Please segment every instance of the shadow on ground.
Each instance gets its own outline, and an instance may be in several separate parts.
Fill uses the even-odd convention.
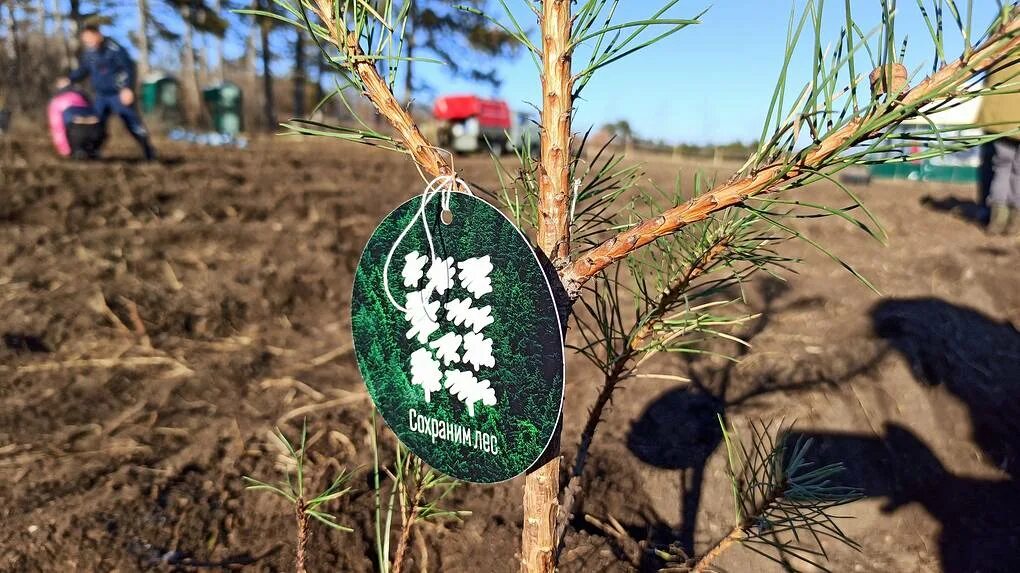
[[[876,356],[861,352],[867,357],[851,364],[836,360],[821,367],[816,364],[787,364],[756,375],[750,382],[735,379],[736,361],[728,361],[720,368],[718,362],[696,355],[686,358],[685,376],[692,381],[664,392],[647,407],[628,432],[627,447],[641,462],[662,469],[677,470],[679,480],[681,525],[677,529],[662,521],[647,527],[632,526],[631,531],[655,546],[669,545],[693,556],[697,523],[707,462],[722,442],[721,419],[725,422],[727,412],[776,392],[793,394],[827,386],[836,387],[860,375],[869,373],[883,358],[884,352]],[[798,298],[785,302],[779,300],[790,291],[787,284],[776,279],[761,282],[758,294],[763,301],[759,317],[741,338],[748,342],[763,332],[773,320],[784,313],[800,311],[824,305],[825,300],[816,298]],[[647,555],[641,570],[655,570],[662,563]],[[741,358],[748,354],[748,347],[739,346],[735,358]]]
[[[926,196],[921,199],[921,205],[935,211],[952,214],[966,221],[983,228],[988,222],[989,213],[988,208],[977,201],[973,200],[962,200],[955,197],[941,198],[934,198],[930,196]]]
[[[917,382],[929,386],[941,385],[969,408],[973,441],[987,457],[986,461],[1006,473],[1003,479],[976,479],[952,474],[921,437],[897,422],[885,424],[881,435],[798,431],[791,436],[814,438],[813,454],[817,463],[843,462],[847,468],[844,484],[860,487],[868,497],[887,499],[883,511],[892,512],[908,504],[919,503],[941,523],[940,556],[945,573],[1020,572],[1020,489],[1016,479],[1020,437],[1020,333],[1010,324],[996,321],[977,311],[930,298],[917,299],[886,299],[873,307],[870,314],[874,336],[884,342],[883,350],[836,375],[822,376],[786,387],[775,380],[762,379],[736,396],[731,396],[732,366],[710,376],[694,374],[694,384],[669,390],[652,403],[632,427],[627,446],[645,464],[679,471],[683,522],[679,531],[660,523],[649,530],[651,544],[676,543],[688,553],[692,550],[706,462],[722,441],[717,417],[753,397],[781,389],[805,390],[823,384],[836,386],[874,369],[891,351],[903,357]],[[779,292],[767,297],[764,316],[750,337],[762,331],[772,316],[783,311],[774,304]]]

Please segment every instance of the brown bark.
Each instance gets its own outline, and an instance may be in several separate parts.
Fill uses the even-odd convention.
[[[184,44],[182,54],[182,71],[185,78],[184,84],[185,96],[185,110],[187,122],[193,125],[199,121],[202,116],[202,103],[200,83],[198,72],[198,60],[195,47],[194,38],[195,29],[194,24],[195,5],[193,1],[183,8],[183,12],[185,23],[183,40]]]
[[[570,247],[569,230],[569,162],[572,104],[572,78],[570,48],[571,18],[569,0],[544,0],[541,25],[543,42],[543,96],[541,152],[539,171],[539,209],[538,246],[558,268],[567,265]],[[527,573],[548,573],[555,570],[556,530],[560,473],[559,436],[555,434],[545,455],[548,461],[526,476],[524,495],[524,520],[522,534],[521,571]]]
[[[150,61],[149,57],[150,53],[148,37],[148,4],[146,0],[138,0],[137,4],[138,12],[138,23],[137,36],[139,56],[138,59],[138,76],[144,81],[150,70]]]
[[[569,172],[573,85],[570,48],[571,20],[569,0],[545,0],[543,4],[542,30],[543,46],[543,69],[542,84],[543,92],[541,154],[539,170],[539,184],[540,190],[538,228],[539,245],[556,267],[560,268],[566,264],[570,246],[569,225],[570,183]]]
[[[775,164],[765,167],[746,179],[724,183],[706,193],[618,234],[580,256],[560,274],[568,293],[573,299],[579,295],[581,286],[598,272],[658,238],[674,233],[692,223],[706,219],[711,214],[736,205],[753,196],[776,190],[821,166],[850,142],[871,137],[871,133],[859,133],[859,129],[872,117],[862,115],[855,118],[821,142],[794,165]],[[945,65],[934,74],[902,94],[901,105],[908,106],[947,96],[967,80],[993,67],[1004,58],[1014,55],[1020,45],[1020,18],[1015,17],[967,57]]]
[[[309,515],[305,511],[305,504],[303,499],[299,499],[295,510],[296,528],[295,569],[296,573],[305,573],[306,569],[305,563],[306,549],[308,538]]]
[[[414,507],[410,511],[410,515],[405,515],[401,532],[393,562],[391,573],[402,573],[406,560],[406,556],[410,546],[410,542],[414,526],[418,519],[422,493],[419,488],[413,503]]]
[[[214,34],[215,73],[214,76],[218,84],[223,84],[225,80],[225,73],[224,38]],[[222,0],[215,0],[213,7],[216,14],[222,16],[223,12]]]

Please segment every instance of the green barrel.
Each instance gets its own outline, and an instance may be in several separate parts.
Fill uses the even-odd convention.
[[[166,124],[174,125],[180,122],[179,89],[177,80],[171,76],[160,75],[151,77],[142,83],[140,93],[139,102],[143,113],[153,116]]]
[[[240,133],[243,129],[243,93],[238,85],[228,82],[218,85],[209,87],[203,90],[203,98],[212,119],[213,127],[216,132],[223,134],[234,136]]]
[[[150,114],[155,110],[158,99],[157,90],[157,81],[145,81],[141,87],[141,96],[140,101],[143,113]]]

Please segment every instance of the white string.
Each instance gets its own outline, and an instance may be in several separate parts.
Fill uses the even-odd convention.
[[[442,212],[450,211],[451,196],[453,192],[461,192],[474,196],[466,182],[453,175],[442,175],[433,179],[426,187],[422,195],[420,206],[414,216],[405,228],[398,236],[389,250],[383,269],[383,283],[384,291],[389,301],[394,307],[402,312],[406,313],[407,309],[397,302],[390,291],[389,282],[389,268],[396,250],[407,234],[413,227],[418,218],[421,218],[429,249],[429,259],[428,264],[433,264],[436,259],[434,244],[425,214],[425,210],[428,204],[435,196],[439,195]]]

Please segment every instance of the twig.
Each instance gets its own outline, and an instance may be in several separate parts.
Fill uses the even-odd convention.
[[[366,400],[369,396],[364,393],[352,393],[351,395],[325,402],[303,406],[290,411],[279,418],[277,422],[277,426],[282,426],[291,419],[322,410]]]
[[[164,260],[162,264],[163,275],[169,284],[171,290],[176,291],[182,290],[183,286],[179,281],[173,268],[170,261]]]
[[[131,332],[131,330],[109,306],[105,296],[101,291],[97,291],[90,302],[93,310],[105,316],[115,328],[125,333]]]
[[[141,318],[137,304],[121,295],[121,300],[126,306],[128,311],[128,315],[132,325],[132,330],[141,345],[147,348],[151,348],[151,344],[144,323]]]
[[[611,516],[607,516],[608,523],[603,522],[591,515],[585,513],[585,521],[618,541],[621,551],[623,551],[631,565],[637,568],[641,568],[641,560],[642,548],[640,543],[630,536],[618,521]]]
[[[728,535],[721,539],[707,552],[697,559],[691,569],[692,573],[701,573],[710,569],[713,563],[735,543],[739,542],[743,535],[742,530],[738,525],[732,529]]]
[[[349,344],[345,344],[336,348],[314,358],[309,361],[309,365],[316,367],[321,366],[333,360],[349,353],[353,350],[353,346]]]
[[[104,433],[109,434],[113,432],[123,424],[129,421],[145,408],[147,404],[147,399],[143,399],[123,411],[117,416],[110,420],[103,429]]]
[[[320,401],[325,399],[325,395],[301,381],[291,377],[285,377],[281,378],[276,378],[264,379],[259,384],[259,388],[266,389],[281,387],[294,388],[299,390],[307,395],[313,400]]]
[[[168,357],[152,356],[154,357],[145,357],[109,358],[82,359],[63,361],[46,362],[15,367],[7,366],[0,366],[0,371],[15,371],[21,373],[43,372],[68,369],[89,368],[127,368],[164,365],[171,366],[172,370],[169,375],[176,376],[192,374],[192,370],[179,361]]]

